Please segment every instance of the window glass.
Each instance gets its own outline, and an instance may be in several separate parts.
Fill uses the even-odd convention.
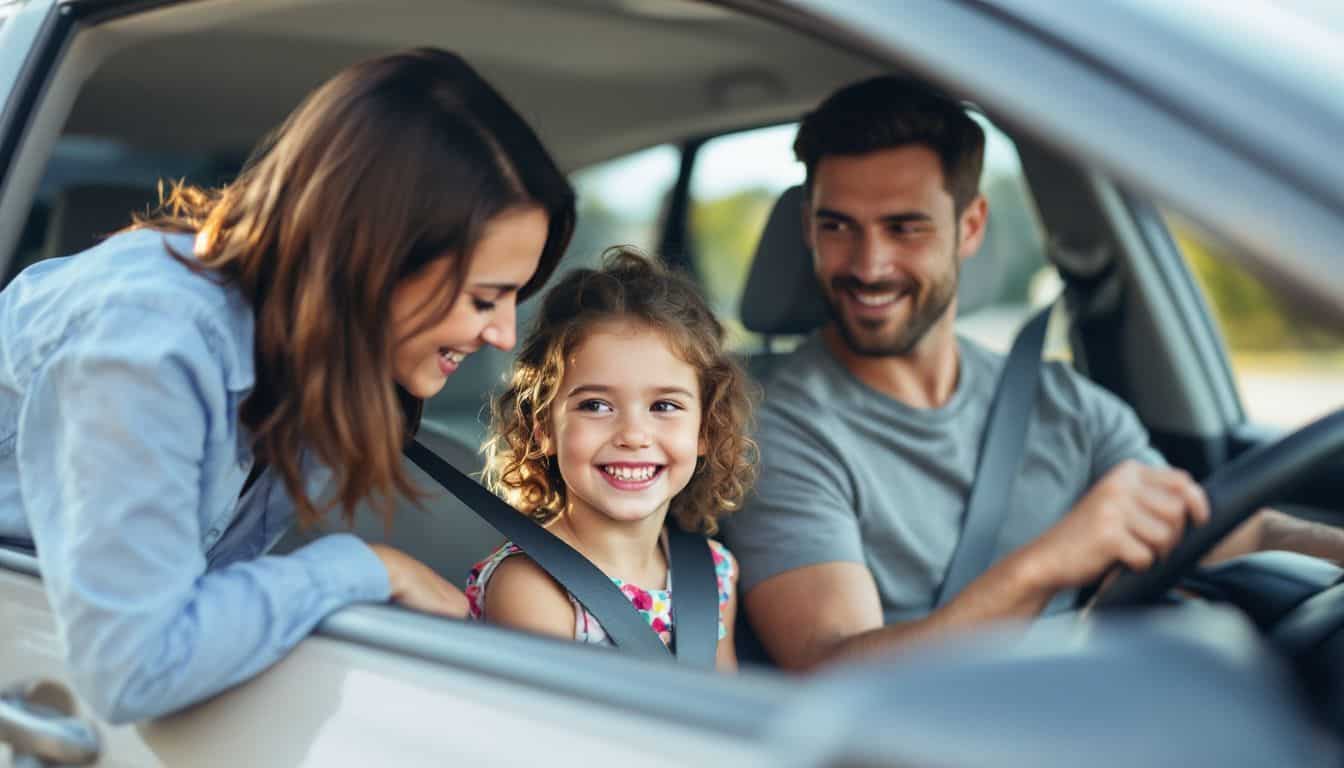
[[[116,140],[97,136],[66,135],[59,139],[46,166],[23,229],[10,268],[10,277],[40,259],[69,255],[92,246],[109,234],[129,225],[133,213],[145,213],[158,205],[160,181],[184,180],[190,183],[214,184],[227,179],[233,171],[224,158],[204,153],[174,152],[134,147]]]
[[[726,135],[706,142],[697,155],[690,182],[689,237],[693,245],[694,265],[708,300],[728,331],[730,348],[749,349],[759,344],[739,323],[739,302],[758,242],[773,204],[784,190],[804,182],[805,168],[793,158],[792,145],[797,128],[794,123]]]
[[[1046,261],[1044,230],[1024,175],[1016,146],[1009,137],[981,115],[971,113],[986,131],[985,155],[980,187],[988,202],[990,214],[985,239],[980,249],[963,267],[959,297],[961,315],[958,321],[958,331],[987,347],[1006,354],[1017,332],[1035,310],[1053,301],[1063,287],[1055,267]],[[1050,357],[1068,359],[1070,355],[1063,326],[1053,323],[1044,354]]]
[[[708,298],[730,331],[730,346],[740,351],[755,351],[762,342],[739,324],[739,303],[757,243],[774,202],[786,188],[803,183],[806,170],[794,158],[792,147],[797,128],[796,123],[727,134],[704,143],[697,156],[691,180],[690,232],[696,267]],[[963,300],[973,293],[975,297],[959,322],[963,333],[995,349],[1006,350],[1031,308],[1048,302],[1059,292],[1057,273],[1044,262],[1042,228],[1025,183],[1015,147],[1010,140],[987,121],[981,120],[988,133],[982,187],[991,205],[990,232],[984,247],[963,273],[964,280],[976,283],[963,287]]]
[[[1225,342],[1229,361],[1247,418],[1256,423],[1291,429],[1344,406],[1344,327],[1321,324],[1295,311],[1291,301],[1276,294],[1261,279],[1236,264],[1214,237],[1178,216],[1168,215],[1166,219],[1184,258],[1208,304]]]
[[[680,163],[680,152],[676,147],[661,145],[585,168],[573,174],[571,180],[578,196],[578,219],[575,234],[566,259],[567,265],[595,264],[603,250],[614,245],[632,245],[653,254],[659,245],[660,225],[668,194],[678,175]]]

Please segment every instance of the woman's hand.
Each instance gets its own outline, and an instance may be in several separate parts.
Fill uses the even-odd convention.
[[[391,587],[391,601],[419,611],[459,618],[467,616],[468,605],[464,594],[424,564],[401,551],[385,545],[371,544],[370,548],[382,562],[387,570]]]

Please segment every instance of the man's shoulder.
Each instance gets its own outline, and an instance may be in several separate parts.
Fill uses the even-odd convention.
[[[1061,359],[1047,359],[1041,361],[1040,388],[1038,399],[1054,403],[1061,407],[1073,410],[1100,407],[1129,407],[1110,391],[1090,379],[1074,368],[1069,361]],[[1008,358],[1007,354],[993,350],[962,335],[959,340],[964,364],[979,378],[988,383],[984,388],[988,392],[995,391]]]
[[[804,412],[818,415],[827,410],[846,387],[842,370],[826,349],[819,334],[813,334],[802,341],[797,347],[774,364],[770,373],[762,382],[765,396],[761,409],[762,413],[770,412],[785,413]]]

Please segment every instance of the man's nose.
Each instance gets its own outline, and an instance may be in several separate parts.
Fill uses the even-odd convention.
[[[882,238],[867,234],[860,238],[856,244],[852,253],[850,266],[853,276],[865,283],[876,283],[888,278],[894,271],[895,258],[892,248]]]

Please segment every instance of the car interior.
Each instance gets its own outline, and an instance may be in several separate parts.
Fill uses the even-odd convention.
[[[165,182],[224,183],[244,164],[250,150],[309,90],[348,63],[409,46],[434,45],[461,53],[522,112],[575,183],[580,195],[578,229],[564,266],[593,265],[606,245],[633,244],[696,276],[734,333],[734,348],[755,378],[782,375],[777,360],[824,320],[796,214],[801,170],[788,151],[792,123],[837,87],[891,69],[886,64],[797,30],[723,8],[684,0],[380,0],[297,0],[280,4],[251,0],[205,0],[87,23],[66,52],[35,114],[0,199],[0,254],[8,255],[6,280],[36,260],[77,252],[127,224],[130,213],[151,210]],[[985,186],[993,213],[986,245],[962,274],[959,324],[967,334],[1003,351],[1029,313],[1056,300],[1046,355],[1061,358],[1133,406],[1167,460],[1202,478],[1266,439],[1247,422],[1206,303],[1158,206],[1074,160],[1018,122],[981,111],[963,94],[993,133]],[[1312,673],[1337,680],[1344,674],[1344,598],[1338,566],[1276,553],[1195,575],[1184,587],[1243,609],[1267,634],[1279,636]],[[358,515],[356,533],[400,547],[460,586],[470,566],[499,544],[500,535],[414,468],[410,471],[430,492],[422,502],[403,501],[390,528],[370,512]],[[473,355],[428,406],[421,441],[467,474],[481,471],[482,409],[510,359],[494,350]],[[1310,519],[1341,522],[1344,472],[1320,471],[1296,480],[1275,503]],[[769,174],[711,165],[726,155],[714,146],[770,134],[775,155],[743,153],[745,159],[770,165]],[[727,201],[742,204],[739,229],[720,237],[708,223]],[[283,552],[322,532],[295,530],[280,543]],[[743,659],[769,665],[742,630]],[[1320,692],[1344,718],[1344,691]]]

